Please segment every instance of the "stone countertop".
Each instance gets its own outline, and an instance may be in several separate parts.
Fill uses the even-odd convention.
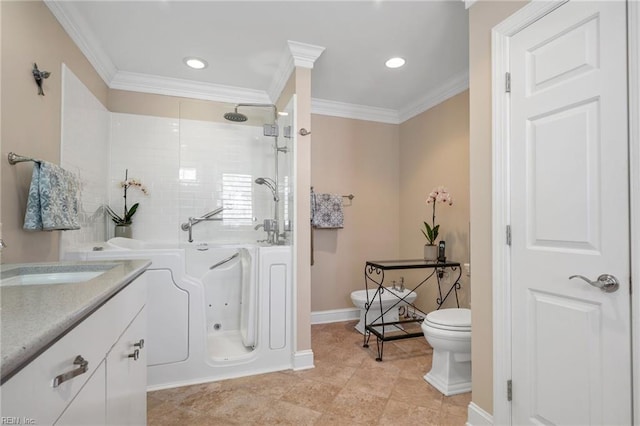
[[[22,273],[41,273],[62,269],[67,272],[94,270],[106,270],[102,274],[88,281],[73,283],[37,285],[16,285],[0,287],[0,382],[3,383],[52,345],[145,271],[152,262],[146,260],[113,260],[109,261],[68,262],[2,265],[0,271],[2,278],[10,277]]]

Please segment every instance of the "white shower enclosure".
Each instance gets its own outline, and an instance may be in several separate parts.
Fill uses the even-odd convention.
[[[293,120],[293,100],[276,122],[272,108],[240,108],[249,118],[244,124],[225,121],[223,115],[236,105],[194,101],[181,101],[179,117],[161,117],[100,111],[108,116],[108,138],[97,138],[91,143],[107,164],[105,168],[85,167],[80,162],[73,167],[84,183],[107,181],[103,196],[100,188],[82,194],[83,229],[61,243],[62,258],[70,259],[150,258],[153,263],[147,273],[150,279],[148,294],[148,365],[149,389],[157,389],[292,368],[293,340],[292,224],[293,188],[292,164],[295,135],[289,130]],[[116,211],[122,210],[122,187],[125,170],[149,189],[149,196],[129,190],[127,205],[139,202],[140,206],[133,220],[133,240],[105,242],[113,236],[113,226],[94,205],[96,200],[103,199]],[[83,120],[65,120],[63,128],[63,160],[88,141],[71,135],[85,134]],[[74,100],[93,96],[81,83],[65,88],[65,100],[79,115],[84,105]],[[203,221],[192,227],[193,242],[187,242],[187,234],[179,225],[220,207],[225,208],[215,221]],[[265,244],[266,232],[259,225],[278,217],[279,245]],[[272,179],[278,197],[265,186],[254,183],[259,178]],[[278,137],[264,135],[263,124],[277,124]],[[102,220],[104,224],[104,237],[96,238],[97,225]],[[63,107],[63,114],[72,117],[70,108]],[[103,251],[93,251],[94,247],[103,247]],[[91,234],[84,231],[91,225]]]

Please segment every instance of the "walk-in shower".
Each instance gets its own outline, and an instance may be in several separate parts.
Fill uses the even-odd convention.
[[[273,104],[247,103],[240,103],[235,105],[233,112],[228,112],[224,114],[224,119],[234,122],[244,122],[248,120],[248,117],[237,110],[240,108],[270,108],[273,112],[273,124],[267,123],[263,124],[263,135],[266,137],[272,137],[275,139],[274,148],[274,178],[264,177],[258,177],[254,182],[259,185],[265,186],[271,190],[273,196],[274,206],[273,220],[265,218],[263,226],[266,233],[269,227],[267,242],[270,244],[281,245],[285,243],[285,234],[281,233],[280,220],[280,206],[279,153],[287,153],[289,149],[285,146],[279,146],[278,141],[279,132],[278,121],[278,112],[277,107]],[[256,225],[256,230],[260,227]]]

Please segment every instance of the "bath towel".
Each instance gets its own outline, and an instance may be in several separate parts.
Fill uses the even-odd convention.
[[[338,229],[344,227],[344,219],[342,199],[342,195],[330,194],[322,194],[312,193],[311,196],[311,221],[313,227],[321,229]]]
[[[74,174],[54,164],[42,161],[34,163],[32,178],[27,203],[27,207],[23,229],[31,231],[75,230],[80,229],[78,218],[79,208],[79,182]]]

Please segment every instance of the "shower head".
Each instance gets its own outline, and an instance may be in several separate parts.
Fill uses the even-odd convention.
[[[224,118],[227,120],[235,122],[243,122],[247,121],[248,117],[244,114],[238,113],[238,109],[239,108],[235,107],[234,112],[229,112],[224,114]]]
[[[260,185],[264,185],[268,187],[272,192],[274,199],[274,201],[279,201],[279,198],[277,194],[277,191],[275,183],[276,182],[269,178],[258,177],[255,181],[256,184]]]

